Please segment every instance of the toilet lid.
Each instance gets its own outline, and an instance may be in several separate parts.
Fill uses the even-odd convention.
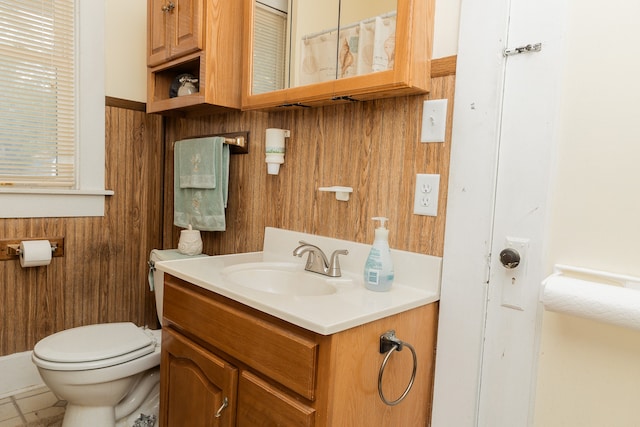
[[[69,363],[81,363],[98,361],[115,358],[119,358],[120,363],[145,355],[154,351],[155,343],[151,337],[133,323],[125,322],[121,323],[114,323],[98,324],[78,327],[58,332],[43,339],[36,344],[33,351],[35,356],[40,359],[52,362]],[[125,357],[130,354],[130,358]]]

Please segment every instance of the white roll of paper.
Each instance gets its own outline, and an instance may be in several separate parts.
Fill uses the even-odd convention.
[[[546,310],[562,313],[634,329],[640,330],[640,291],[619,286],[605,284],[583,280],[562,275],[551,276],[545,280],[542,301]]]
[[[50,264],[52,256],[52,250],[50,242],[47,240],[34,240],[30,241],[24,241],[20,243],[20,263],[22,267],[26,267],[45,266]]]

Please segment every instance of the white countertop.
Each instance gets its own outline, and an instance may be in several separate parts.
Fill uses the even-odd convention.
[[[390,292],[373,292],[364,287],[362,276],[366,259],[370,246],[352,242],[267,227],[265,235],[264,251],[260,252],[215,256],[156,262],[156,269],[301,327],[323,335],[331,334],[440,300],[440,282],[441,258],[409,252],[392,250],[395,274],[395,280]],[[329,295],[313,296],[298,296],[275,294],[237,285],[227,280],[222,270],[228,267],[246,263],[275,262],[298,263],[300,270],[304,270],[306,255],[301,258],[292,255],[293,249],[298,246],[301,239],[320,247],[329,256],[335,249],[348,249],[350,254],[340,257],[343,277],[334,282],[337,292]],[[307,274],[317,276],[317,273],[305,272]]]

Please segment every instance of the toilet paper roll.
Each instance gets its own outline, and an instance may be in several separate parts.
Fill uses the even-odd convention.
[[[47,240],[34,240],[30,241],[24,241],[20,243],[20,263],[22,267],[26,267],[45,266],[50,264],[52,256],[52,250],[50,242]]]
[[[545,281],[542,299],[545,309],[550,311],[568,314],[629,328],[640,330],[640,291],[613,285],[598,283],[559,275],[550,277]]]

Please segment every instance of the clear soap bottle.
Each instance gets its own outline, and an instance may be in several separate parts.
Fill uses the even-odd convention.
[[[379,221],[379,225],[375,230],[375,239],[365,264],[364,275],[364,279],[365,287],[370,290],[380,292],[389,291],[392,285],[394,278],[394,272],[388,240],[388,230],[385,226],[388,219],[384,217],[373,217],[373,221]]]

